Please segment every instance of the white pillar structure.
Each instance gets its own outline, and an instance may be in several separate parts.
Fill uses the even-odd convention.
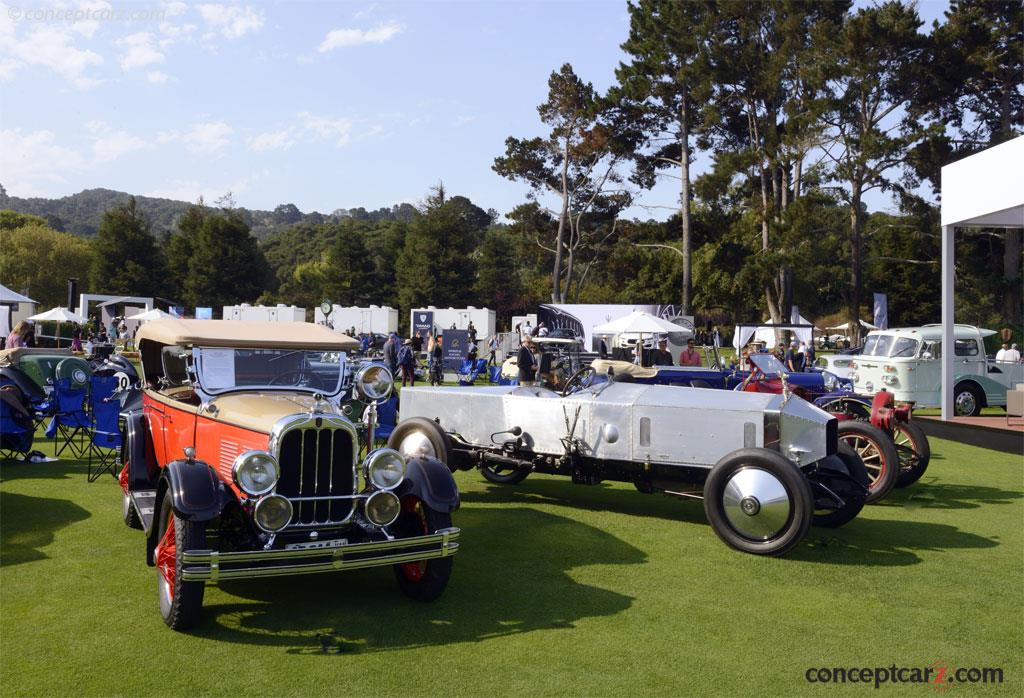
[[[941,174],[942,271],[941,275],[942,299],[941,417],[944,421],[953,417],[954,337],[955,310],[954,305],[955,263],[954,244],[954,228],[1024,228],[1024,188],[1017,173],[1024,158],[1024,135],[942,167]]]

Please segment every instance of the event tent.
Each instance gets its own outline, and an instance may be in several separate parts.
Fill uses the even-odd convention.
[[[850,329],[850,323],[848,322],[843,323],[843,324],[831,327],[826,327],[825,330],[835,330],[846,331]],[[877,326],[861,319],[858,322],[862,328],[870,330],[876,330],[881,329]]]
[[[56,307],[48,311],[31,316],[27,319],[36,322],[53,322],[59,325],[68,322],[80,324],[86,324],[87,320],[83,317],[63,307]],[[57,346],[60,346],[59,329],[56,338]]]
[[[942,279],[942,342],[947,347],[952,346],[954,339],[954,266],[955,262],[954,233],[956,228],[1024,228],[1024,190],[1017,175],[1020,165],[1024,160],[1024,135],[1010,140],[941,168]],[[941,360],[941,412],[943,421],[953,417],[953,370],[954,352],[943,350]]]
[[[637,335],[640,347],[645,335],[651,336],[665,334],[680,336],[688,338],[693,336],[693,332],[690,328],[676,324],[644,311],[632,311],[631,313],[616,319],[593,327],[591,331],[594,336],[629,335]],[[636,361],[640,363],[641,357],[639,351],[636,356]]]
[[[170,313],[154,308],[154,309],[135,314],[124,318],[127,321],[135,321],[144,322],[166,318],[176,317]]]

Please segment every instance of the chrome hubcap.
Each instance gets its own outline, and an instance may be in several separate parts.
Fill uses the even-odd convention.
[[[422,457],[436,458],[437,455],[433,446],[426,434],[421,431],[414,431],[402,439],[398,450],[407,458]]]
[[[955,400],[956,412],[961,415],[970,415],[975,411],[976,405],[975,399],[972,393],[966,391],[957,395]]]
[[[750,539],[767,540],[778,534],[783,529],[790,518],[791,506],[790,496],[781,481],[767,470],[753,466],[740,468],[730,478],[726,484],[722,495],[725,514],[732,527],[740,534]]]

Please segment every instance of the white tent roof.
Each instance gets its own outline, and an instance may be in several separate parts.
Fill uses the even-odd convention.
[[[965,227],[969,226],[1002,228],[1011,227],[1024,227],[1024,190],[1017,175],[1020,165],[1024,160],[1024,136],[1020,136],[941,168],[941,221],[943,226]]]
[[[156,320],[175,317],[174,315],[156,308],[154,309],[138,313],[124,318],[126,320],[144,321]]]
[[[80,324],[84,324],[87,322],[86,318],[76,314],[63,307],[57,307],[48,311],[31,316],[27,319],[36,322],[72,322]]]
[[[643,311],[633,311],[627,315],[593,327],[592,334],[611,334],[634,333],[652,334],[663,333],[684,333],[692,335],[692,331],[688,328],[668,321]]]
[[[838,330],[845,331],[850,329],[850,322],[846,322],[840,325],[831,327],[824,328],[827,330]],[[877,326],[861,319],[859,321],[860,326],[866,329],[875,330],[880,329]]]
[[[4,285],[0,284],[0,303],[10,304],[11,303],[35,303],[37,302],[23,295],[12,290]]]

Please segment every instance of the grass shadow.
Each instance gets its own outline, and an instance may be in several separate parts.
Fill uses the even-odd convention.
[[[956,510],[977,508],[986,505],[1000,505],[1011,504],[1024,497],[1024,493],[1019,490],[1005,490],[990,486],[941,482],[934,479],[923,480],[908,487],[892,490],[888,496],[873,506],[898,507],[909,509],[919,508]]]
[[[73,458],[63,457],[56,461],[36,463],[6,459],[0,462],[0,482],[28,479],[66,479],[76,477],[86,478],[88,471],[87,461]]]
[[[476,508],[459,511],[456,523],[464,528],[460,554],[456,557],[451,581],[444,595],[432,604],[420,604],[401,595],[390,569],[222,584],[223,591],[257,602],[212,604],[203,609],[207,619],[192,632],[206,638],[243,644],[279,646],[289,653],[342,654],[358,651],[381,651],[468,642],[540,630],[571,628],[580,619],[614,615],[630,608],[633,598],[611,590],[576,582],[569,573],[572,568],[590,565],[635,565],[647,561],[644,552],[599,529],[557,515],[521,508]]]
[[[48,558],[41,549],[53,543],[56,531],[73,523],[89,518],[90,512],[68,500],[35,497],[7,492],[0,492],[0,562],[0,566],[14,565]]]
[[[945,552],[963,549],[977,549],[998,547],[1000,540],[962,531],[954,526],[912,521],[890,521],[865,518],[863,514],[840,529],[812,528],[799,546],[787,554],[783,559],[826,563],[839,565],[876,567],[913,565],[922,562],[919,552]]]

